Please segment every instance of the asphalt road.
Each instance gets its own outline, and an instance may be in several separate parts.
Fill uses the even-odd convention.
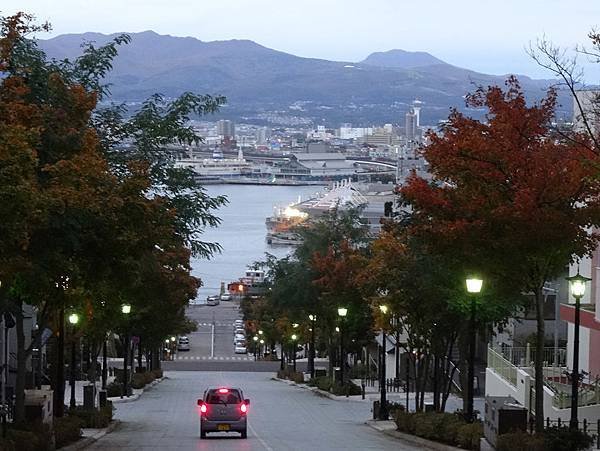
[[[97,450],[178,450],[255,450],[276,451],[301,450],[417,450],[366,426],[363,422],[371,416],[368,403],[337,401],[318,396],[306,390],[271,379],[272,375],[263,373],[174,371],[166,373],[167,379],[147,391],[136,402],[117,404],[116,417],[122,422],[116,430],[99,440],[88,449]],[[220,433],[201,440],[199,436],[199,424],[196,401],[206,387],[228,385],[242,388],[245,396],[250,399],[248,438],[244,440],[237,434]]]
[[[182,371],[240,371],[275,372],[279,367],[279,362],[255,361],[253,353],[243,354],[235,354],[233,342],[235,320],[241,318],[241,314],[239,310],[239,301],[223,301],[218,306],[197,305],[191,305],[187,310],[186,314],[189,318],[197,323],[198,329],[189,335],[190,343],[190,351],[178,351],[173,361],[162,362],[162,366],[165,370]],[[296,367],[300,370],[305,369],[306,363],[299,363]],[[249,351],[253,351],[250,343]]]

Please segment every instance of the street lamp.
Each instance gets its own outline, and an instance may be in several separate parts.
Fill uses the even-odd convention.
[[[296,341],[298,337],[296,334],[292,334],[291,337],[293,349],[293,368],[294,374],[296,371],[296,352],[297,348]]]
[[[575,315],[574,330],[573,353],[573,359],[571,379],[572,386],[571,403],[571,414],[569,426],[572,431],[578,429],[578,401],[579,379],[580,375],[579,370],[579,346],[580,312],[580,301],[585,293],[586,283],[592,279],[580,275],[578,270],[577,275],[565,278],[568,280],[571,294],[575,299]]]
[[[382,324],[382,338],[380,374],[380,401],[379,420],[387,420],[388,416],[386,394],[386,355],[387,357],[386,334],[384,324]],[[384,304],[379,306],[380,311],[385,321],[387,320],[386,316],[388,312],[388,306]],[[407,407],[408,410],[408,404]]]
[[[317,318],[315,314],[309,314],[308,316],[311,323],[311,338],[308,363],[310,372],[311,380],[313,380],[315,375],[315,333],[316,320]]]
[[[124,346],[123,369],[123,383],[121,399],[124,396],[129,397],[128,388],[128,366],[127,368],[129,353],[129,341],[130,341],[127,321],[127,317],[131,312],[131,304],[123,304],[121,307],[121,311],[125,317],[125,329]]]
[[[344,320],[347,315],[348,309],[344,307],[338,307],[338,315],[340,318],[340,358],[341,362],[340,367],[341,385],[344,386],[344,369],[345,365],[344,346]]]
[[[70,376],[70,408],[73,409],[76,407],[75,390],[75,360],[76,356],[75,343],[75,338],[73,335],[71,346]],[[76,313],[71,313],[68,317],[68,322],[72,325],[72,330],[74,333],[75,327],[79,321],[79,315]]]
[[[483,280],[476,277],[470,277],[466,279],[466,288],[468,293],[472,295],[470,301],[470,317],[469,326],[470,336],[468,365],[467,380],[467,406],[466,419],[469,423],[474,421],[474,410],[473,406],[474,400],[474,366],[476,339],[475,323],[476,311],[476,299],[475,295],[480,293],[483,284]]]

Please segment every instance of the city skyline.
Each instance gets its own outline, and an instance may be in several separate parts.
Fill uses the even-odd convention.
[[[128,2],[126,10],[121,3],[111,0],[98,4],[64,0],[58,5],[40,0],[8,0],[1,13],[6,16],[20,10],[34,14],[39,21],[49,21],[53,28],[51,32],[37,35],[42,40],[65,33],[97,32],[103,33],[152,31],[175,36],[192,36],[204,41],[236,39],[249,39],[267,47],[300,56],[352,62],[361,61],[371,53],[396,49],[427,52],[451,64],[489,74],[519,73],[536,78],[552,78],[551,74],[533,62],[526,52],[528,46],[544,36],[561,47],[572,48],[577,44],[588,45],[587,33],[597,25],[591,18],[600,17],[600,5],[585,4],[583,0],[568,2],[533,0],[524,5],[514,0],[509,0],[499,4],[489,1],[464,0],[451,3],[434,0],[426,10],[416,3],[373,0],[367,5],[356,0],[320,2],[315,0],[282,4],[273,0],[259,0],[252,2],[236,0],[196,4],[187,0],[175,0],[167,4],[157,1],[143,2],[136,0]],[[587,84],[594,84],[600,72],[587,63]]]

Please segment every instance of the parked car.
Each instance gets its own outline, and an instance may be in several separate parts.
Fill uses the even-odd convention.
[[[247,348],[245,344],[243,344],[239,343],[235,345],[235,349],[234,350],[236,354],[247,354]]]
[[[247,438],[247,414],[249,409],[250,399],[244,399],[241,389],[237,388],[212,388],[205,390],[203,397],[197,401],[200,411],[200,438],[206,438],[206,434],[210,432],[239,432],[242,438]]]
[[[234,344],[237,341],[245,341],[246,338],[245,335],[241,334],[235,334],[234,337]]]
[[[235,334],[240,334],[245,335],[245,329],[242,327],[238,327],[236,326],[235,330]]]
[[[230,294],[229,293],[225,293],[220,295],[220,300],[223,301],[231,301],[232,298]]]
[[[179,336],[177,348],[180,351],[189,351],[190,349],[189,338],[186,336],[181,336],[180,338]]]
[[[209,296],[208,295],[206,304],[210,306],[215,306],[220,304],[219,296]]]

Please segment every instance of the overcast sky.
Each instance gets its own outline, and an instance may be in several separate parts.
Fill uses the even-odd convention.
[[[347,61],[360,61],[372,52],[398,48],[411,51],[426,51],[452,64],[491,74],[519,73],[550,79],[548,73],[536,66],[524,51],[527,46],[544,35],[556,43],[567,47],[588,43],[587,34],[592,28],[600,27],[600,0],[594,0],[357,0],[20,0],[3,0],[0,9],[3,16],[22,9],[52,23],[53,32],[40,38],[61,34],[94,31],[106,33],[150,30],[176,36],[192,36],[202,40],[250,39],[268,47],[301,56]],[[596,74],[589,72],[587,83],[597,83]]]

